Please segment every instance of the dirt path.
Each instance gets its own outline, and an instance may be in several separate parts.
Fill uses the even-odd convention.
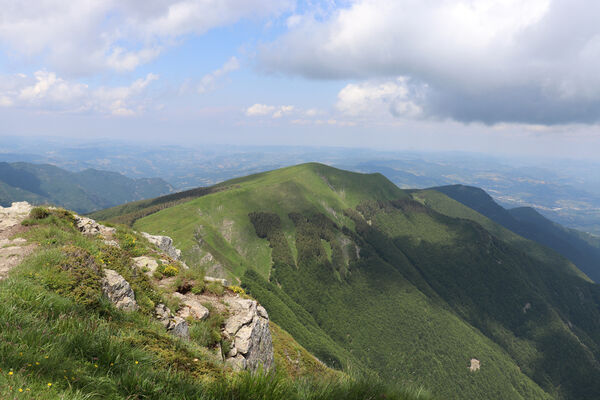
[[[33,251],[36,245],[27,244],[26,240],[21,238],[12,238],[27,229],[21,225],[21,221],[27,217],[32,207],[26,202],[20,203],[15,203],[9,208],[0,207],[0,280],[6,278],[10,270],[19,264],[28,255]]]

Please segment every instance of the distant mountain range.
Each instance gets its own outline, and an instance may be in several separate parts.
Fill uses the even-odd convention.
[[[93,169],[87,169],[80,172],[72,172],[47,164],[36,164],[21,162],[9,163],[0,161],[0,205],[8,206],[15,201],[27,201],[33,204],[50,204],[64,207],[82,213],[90,212],[124,203],[158,196],[174,192],[174,188],[161,178],[144,178],[132,179],[118,173]]]
[[[518,207],[507,210],[496,203],[486,192],[479,188],[461,185],[452,185],[432,188],[469,207],[508,229],[526,238],[544,245],[556,251],[571,261],[582,271],[596,282],[600,282],[600,242],[597,237],[572,229],[566,228],[548,219],[531,207]]]

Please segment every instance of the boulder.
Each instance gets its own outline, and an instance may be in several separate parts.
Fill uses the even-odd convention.
[[[226,363],[235,370],[247,369],[255,372],[261,366],[266,371],[270,370],[273,366],[274,360],[272,337],[270,332],[268,315],[265,309],[254,300],[236,297],[228,299],[230,316],[225,322],[224,335],[232,340],[233,346],[226,356]]]
[[[151,243],[157,246],[160,250],[164,252],[170,257],[176,260],[179,260],[181,256],[181,251],[174,247],[173,241],[170,237],[166,236],[155,235],[151,235],[145,232],[140,233]]]
[[[10,207],[0,207],[0,232],[19,224],[26,218],[27,218],[33,207],[29,203],[25,202],[13,202]]]
[[[134,263],[134,267],[135,267],[141,270],[146,270],[145,274],[151,277],[158,267],[158,262],[154,259],[150,257],[144,256],[139,256],[141,257],[136,257],[132,259]]]
[[[189,326],[186,320],[180,317],[176,316],[171,319],[167,329],[168,332],[176,336],[180,337],[184,339],[189,339]]]
[[[103,294],[118,308],[127,311],[134,311],[138,309],[138,306],[135,300],[134,292],[128,282],[119,274],[115,270],[105,269],[104,272],[104,276],[101,282]]]
[[[198,320],[205,320],[209,315],[209,310],[196,300],[189,299],[185,301],[184,305],[177,315],[181,316],[183,318],[191,317]]]
[[[189,325],[185,319],[179,316],[173,316],[172,311],[165,305],[160,302],[155,308],[154,312],[155,316],[160,323],[165,327],[167,331],[173,335],[180,337],[184,339],[189,339]]]
[[[105,225],[98,224],[95,220],[77,215],[74,215],[75,221],[75,225],[82,234],[92,236],[100,234],[105,237],[109,237],[115,233],[117,229],[104,226]]]

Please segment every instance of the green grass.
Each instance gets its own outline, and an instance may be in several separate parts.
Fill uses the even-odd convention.
[[[300,380],[284,371],[276,373],[233,373],[225,367],[211,348],[221,339],[219,329],[223,322],[222,315],[214,312],[208,320],[191,324],[191,341],[181,340],[166,333],[164,327],[154,319],[148,309],[129,313],[121,312],[99,295],[98,276],[103,267],[115,268],[131,282],[138,301],[164,301],[149,281],[130,270],[130,258],[143,250],[151,251],[148,244],[131,239],[137,235],[123,227],[117,235],[123,243],[130,242],[128,249],[106,248],[99,238],[84,237],[74,229],[69,213],[49,211],[44,218],[38,209],[34,215],[42,218],[27,221],[30,230],[24,236],[39,245],[38,250],[11,272],[8,279],[0,282],[0,399],[204,399],[208,400],[231,399],[363,399],[367,398],[407,400],[431,398],[426,394],[372,381],[327,373],[328,380],[317,374],[304,374]],[[182,278],[199,279],[199,271],[182,271]],[[300,348],[288,335],[286,348]],[[277,354],[277,363],[283,363]]]

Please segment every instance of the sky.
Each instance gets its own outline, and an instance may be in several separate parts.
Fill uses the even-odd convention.
[[[309,1],[277,0],[31,0],[25,8],[20,0],[0,0],[0,135],[72,137],[77,139],[114,138],[157,143],[204,144],[352,146],[391,150],[456,150],[500,154],[560,156],[574,158],[595,158],[600,151],[600,11],[600,2],[593,0],[383,0]]]

